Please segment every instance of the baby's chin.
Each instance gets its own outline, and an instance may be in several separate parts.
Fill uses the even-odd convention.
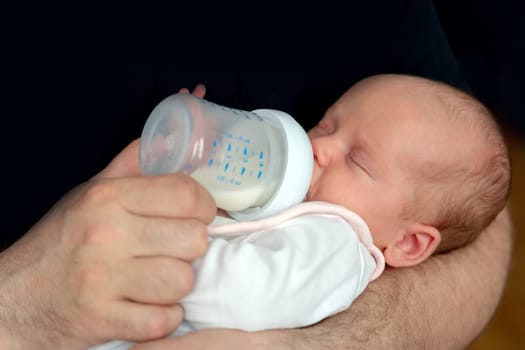
[[[315,201],[315,198],[312,192],[309,190],[306,194],[303,200],[303,202],[314,201]]]
[[[219,208],[217,208],[217,211],[216,216],[226,217],[230,217],[228,213],[224,210]]]

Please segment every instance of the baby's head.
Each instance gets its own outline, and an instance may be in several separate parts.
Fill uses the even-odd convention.
[[[361,215],[369,225],[376,245],[383,250],[387,264],[391,266],[411,266],[419,263],[434,253],[446,251],[469,243],[491,222],[506,203],[510,181],[510,160],[502,135],[490,112],[472,96],[443,83],[417,77],[390,74],[370,77],[355,84],[329,108],[320,123],[308,132],[314,152],[314,172],[307,199],[326,201],[342,205]]]

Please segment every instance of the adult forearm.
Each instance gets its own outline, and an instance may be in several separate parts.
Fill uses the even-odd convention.
[[[29,291],[31,294],[35,289],[40,287],[37,283],[37,279],[30,277],[31,273],[28,273],[31,269],[29,265],[33,258],[37,259],[38,252],[31,248],[29,244],[26,244],[26,240],[22,239],[7,250],[0,253],[0,349],[11,349],[15,350],[30,349],[40,349],[44,347],[46,343],[47,337],[52,337],[52,334],[45,335],[38,332],[48,324],[35,324],[33,321],[35,313],[39,311],[39,305],[30,306],[29,299],[23,292]]]
[[[347,311],[330,318],[312,327],[288,331],[260,333],[260,343],[271,343],[278,342],[288,349],[463,349],[481,332],[492,316],[499,302],[504,287],[510,260],[512,239],[510,218],[506,209],[477,241],[466,247],[447,254],[439,255],[414,268],[387,270],[383,276],[371,284]]]

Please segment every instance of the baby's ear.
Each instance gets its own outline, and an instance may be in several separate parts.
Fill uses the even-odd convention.
[[[384,251],[385,260],[388,265],[394,267],[406,267],[416,265],[427,259],[435,251],[441,240],[441,234],[435,227],[419,223],[413,223],[408,225],[403,233],[400,234],[400,238],[386,247]]]

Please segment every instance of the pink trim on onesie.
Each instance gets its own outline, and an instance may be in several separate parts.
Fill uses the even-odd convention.
[[[273,216],[258,220],[208,226],[208,233],[212,235],[216,234],[225,235],[238,235],[247,232],[257,231],[276,226],[286,221],[296,217],[308,215],[335,215],[340,217],[346,221],[355,231],[359,239],[366,247],[376,262],[376,267],[371,277],[370,281],[374,280],[381,275],[385,267],[385,260],[381,251],[373,243],[373,239],[367,224],[359,215],[341,206],[325,202],[317,202],[304,202]]]

